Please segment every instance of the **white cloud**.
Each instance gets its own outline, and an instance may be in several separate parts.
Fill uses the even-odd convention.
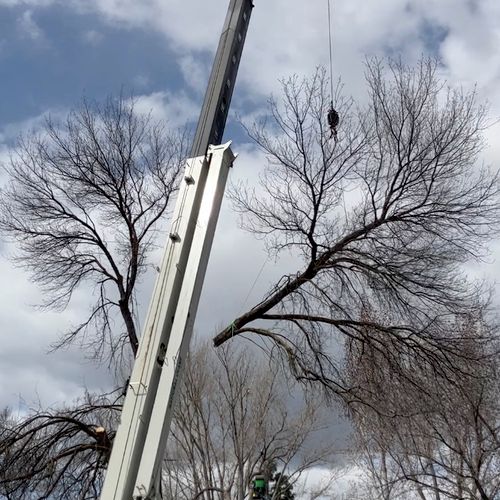
[[[82,36],[83,41],[88,44],[92,46],[97,46],[101,43],[104,38],[104,35],[100,32],[96,30],[90,29],[92,30],[85,31]]]
[[[8,405],[15,410],[19,409],[20,402],[25,401],[28,406],[39,400],[44,405],[62,404],[70,401],[86,387],[92,390],[106,389],[110,382],[109,375],[103,370],[89,364],[76,349],[67,350],[52,354],[47,354],[48,347],[69,324],[78,320],[82,310],[69,309],[63,314],[37,311],[33,308],[33,304],[39,303],[41,299],[39,290],[27,281],[26,275],[22,270],[14,268],[4,257],[0,257],[0,273],[2,277],[2,283],[10,285],[0,287],[0,301],[2,305],[2,313],[0,317],[0,336],[2,343],[0,354],[0,406]],[[2,253],[6,254],[5,247]]]
[[[68,110],[63,108],[51,108],[40,114],[20,121],[7,124],[0,129],[0,147],[9,144],[15,143],[19,136],[28,133],[42,133],[44,124],[49,116],[56,120],[63,119],[67,116]]]
[[[441,56],[448,66],[450,76],[466,83],[477,81],[485,82],[485,92],[498,93],[498,86],[491,88],[491,82],[499,78],[500,57],[498,52],[499,4],[494,0],[483,0],[474,11],[467,0],[426,0],[422,2],[401,2],[397,0],[386,0],[382,2],[364,2],[362,9],[354,2],[335,2],[333,13],[334,51],[334,77],[342,76],[347,84],[347,91],[358,97],[363,91],[363,56],[368,53],[401,52],[407,60],[414,60],[426,51],[428,41],[422,27],[429,23],[450,31],[442,44]],[[295,73],[309,73],[319,64],[326,64],[328,60],[326,2],[304,2],[300,0],[279,0],[264,2],[256,0],[240,72],[240,84],[257,100],[277,89],[277,79]],[[115,25],[147,30],[155,30],[165,35],[170,45],[178,54],[178,62],[188,86],[202,92],[207,78],[211,57],[200,56],[200,52],[214,53],[228,4],[227,0],[213,0],[208,2],[197,0],[150,0],[143,2],[132,0],[73,0],[72,4],[81,10],[98,12],[107,22]]]
[[[221,19],[223,20],[227,6],[225,0],[212,0],[208,2],[191,2],[191,6],[185,0],[171,0],[167,2],[160,0],[148,0],[140,2],[133,0],[73,0],[73,3],[83,10],[96,10],[110,22],[134,28],[154,29],[166,35],[173,44],[181,51],[212,49],[213,41],[218,39],[218,32],[223,22],[213,24],[214,20]]]
[[[133,84],[138,87],[141,88],[147,87],[150,83],[150,79],[147,75],[141,74],[137,74],[133,79]]]
[[[57,0],[0,0],[0,7],[10,7],[25,6],[42,7],[46,7],[53,4]]]
[[[26,37],[34,41],[39,43],[43,41],[45,37],[43,32],[36,22],[33,18],[33,10],[26,10],[17,20],[17,24],[22,36]]]
[[[211,66],[211,61],[207,58],[196,57],[192,54],[187,54],[189,55],[180,56],[178,62],[186,85],[188,86],[199,94],[203,95],[204,94],[209,77]]]
[[[184,91],[176,92],[163,91],[154,93],[147,95],[138,96],[135,106],[136,111],[143,114],[151,114],[154,119],[164,121],[173,128],[182,127],[188,123],[193,121],[198,118],[199,110],[197,105]]]
[[[20,135],[30,132],[39,133],[42,129],[42,127],[48,115],[56,117],[62,116],[66,114],[63,110],[47,110],[46,112],[41,114],[21,121],[8,124],[0,129],[0,167],[6,164],[9,160],[11,152],[11,148],[16,142]],[[4,169],[0,168],[0,187],[3,185],[6,179],[6,173]]]
[[[402,53],[406,60],[415,59],[428,49],[424,25],[438,26],[449,31],[442,44],[440,53],[448,68],[450,77],[468,84],[479,81],[487,93],[496,94],[500,91],[495,83],[500,77],[499,33],[500,3],[495,0],[484,0],[474,3],[467,0],[431,0],[403,2],[399,0],[386,0],[379,2],[365,2],[361,8],[356,2],[341,1],[333,3],[334,77],[342,75],[348,86],[347,90],[357,96],[363,92],[363,56],[367,53]],[[301,0],[275,0],[271,2],[256,0],[240,74],[240,83],[258,99],[277,88],[277,78],[295,73],[308,73],[319,64],[327,64],[328,58],[326,2],[305,2]],[[227,0],[202,1],[198,0],[150,0],[139,2],[135,0],[67,0],[64,5],[70,5],[79,12],[97,12],[101,19],[113,25],[162,33],[170,45],[178,54],[178,61],[187,84],[198,91],[203,90],[211,58],[200,57],[200,52],[214,53],[228,4]],[[18,5],[47,6],[58,0],[0,0],[0,5]],[[26,13],[28,25],[32,18]]]
[[[306,471],[299,479],[296,485],[294,485],[294,491],[298,500],[307,500],[314,497],[318,500],[330,500],[335,492],[335,498],[343,498],[344,494],[349,493],[348,498],[353,498],[352,494],[361,491],[366,480],[363,470],[357,466],[350,466],[345,468],[340,467],[331,469],[323,467],[314,467]],[[320,496],[316,496],[322,491],[324,493]],[[313,491],[317,494],[313,496]]]

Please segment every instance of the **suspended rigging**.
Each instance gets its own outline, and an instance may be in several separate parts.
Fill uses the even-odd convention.
[[[327,0],[328,10],[328,24],[329,46],[329,55],[330,77],[330,100],[330,107],[327,115],[327,119],[331,132],[331,138],[332,136],[336,142],[337,140],[337,127],[340,120],[338,112],[335,109],[333,105],[334,86],[333,83],[333,52],[332,31],[331,0]]]

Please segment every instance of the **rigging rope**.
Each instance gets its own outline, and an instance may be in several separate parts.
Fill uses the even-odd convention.
[[[328,8],[328,22],[329,44],[329,51],[330,73],[331,95],[331,100],[333,105],[334,84],[333,86],[333,53],[332,30],[332,24],[331,17],[332,19],[331,13],[332,9],[331,8],[331,0],[327,0]]]
[[[339,123],[339,114],[334,108],[333,104],[334,96],[333,71],[333,58],[332,25],[332,15],[331,0],[327,0],[328,10],[328,23],[329,45],[330,71],[330,84],[331,98],[330,107],[327,115],[327,119],[331,132],[331,138],[334,138],[335,142],[337,142],[337,127]]]
[[[260,277],[261,276],[264,269],[270,258],[270,257],[268,254],[262,265],[245,299],[238,315],[241,315],[246,304]]]

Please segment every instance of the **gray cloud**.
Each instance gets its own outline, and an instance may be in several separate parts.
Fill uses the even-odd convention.
[[[3,305],[0,316],[0,336],[1,340],[0,357],[0,405],[23,410],[24,406],[34,404],[39,400],[44,405],[61,404],[73,400],[86,386],[89,390],[108,389],[110,382],[110,378],[106,371],[86,361],[78,350],[72,349],[48,355],[48,347],[71,322],[77,321],[85,306],[83,298],[76,301],[76,306],[69,309],[64,313],[42,312],[35,309],[33,305],[41,302],[40,291],[26,280],[26,275],[22,270],[14,268],[11,263],[4,258],[0,258],[0,271],[3,285],[0,289],[0,301]]]

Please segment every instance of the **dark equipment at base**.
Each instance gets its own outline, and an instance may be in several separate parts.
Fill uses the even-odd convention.
[[[264,500],[268,498],[268,482],[265,476],[260,474],[255,474],[251,481],[251,498],[258,500]]]
[[[331,131],[331,137],[334,137],[335,140],[337,140],[337,127],[339,123],[339,117],[338,113],[334,108],[332,103],[328,112],[327,118],[329,127],[330,127]]]

